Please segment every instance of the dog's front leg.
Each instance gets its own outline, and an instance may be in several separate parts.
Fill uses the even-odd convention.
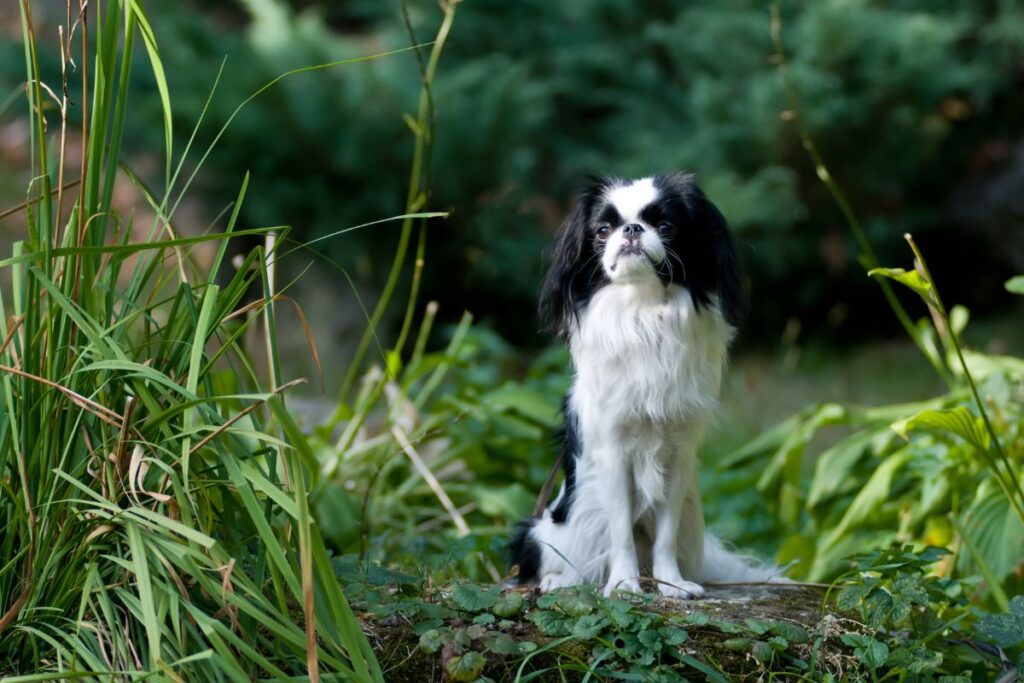
[[[699,525],[696,536],[702,540],[703,532],[703,519],[699,507],[696,513],[697,519],[684,519],[687,515],[694,516],[688,497],[694,495],[694,479],[697,475],[695,448],[686,445],[667,473],[667,498],[656,508],[655,523],[655,536],[652,554],[654,578],[659,581],[658,590],[667,597],[686,599],[700,598],[703,594],[703,587],[682,577],[679,564],[679,543],[683,524]],[[685,551],[692,552],[696,550],[687,547]],[[694,534],[682,534],[688,538]]]
[[[609,545],[609,570],[608,579],[603,591],[606,596],[617,590],[640,592],[638,560],[633,530],[632,478],[624,451],[615,447],[603,449],[597,458],[601,469],[605,498],[603,505],[606,514]],[[615,439],[610,439],[604,443],[616,444]]]

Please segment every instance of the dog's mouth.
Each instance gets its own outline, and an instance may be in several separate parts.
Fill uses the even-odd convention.
[[[657,261],[638,243],[625,244],[619,249],[614,262],[610,268],[613,272],[623,259],[641,258],[645,259],[653,266],[657,266]]]

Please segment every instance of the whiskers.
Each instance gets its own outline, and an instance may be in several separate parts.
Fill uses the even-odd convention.
[[[680,256],[667,244],[663,244],[666,254],[665,258],[658,265],[658,270],[659,274],[665,273],[671,282],[674,278],[674,271],[672,261],[675,260],[681,269],[682,273],[682,281],[685,282],[687,277],[684,263]],[[667,267],[667,273],[664,271]]]

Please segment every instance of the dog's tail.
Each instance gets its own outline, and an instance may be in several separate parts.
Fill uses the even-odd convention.
[[[785,583],[791,581],[783,575],[785,568],[763,562],[754,557],[735,552],[726,547],[721,540],[709,533],[704,533],[703,561],[696,580],[701,583],[758,583],[762,582]]]

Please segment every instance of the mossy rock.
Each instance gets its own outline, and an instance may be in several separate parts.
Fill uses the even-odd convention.
[[[466,680],[513,681],[518,673],[535,675],[534,681],[581,680],[589,669],[614,674],[630,674],[653,680],[756,680],[772,672],[800,673],[809,666],[839,674],[855,662],[839,640],[841,618],[825,607],[822,589],[797,584],[709,586],[704,599],[697,601],[667,600],[652,596],[610,600],[599,597],[588,587],[542,596],[525,591],[522,608],[512,618],[494,615],[496,589],[464,584],[444,589],[422,599],[435,608],[434,619],[428,622],[406,617],[398,609],[384,618],[363,614],[362,622],[388,683]],[[461,609],[451,595],[475,595],[478,599],[472,610]],[[445,619],[437,619],[436,608],[447,610]]]

